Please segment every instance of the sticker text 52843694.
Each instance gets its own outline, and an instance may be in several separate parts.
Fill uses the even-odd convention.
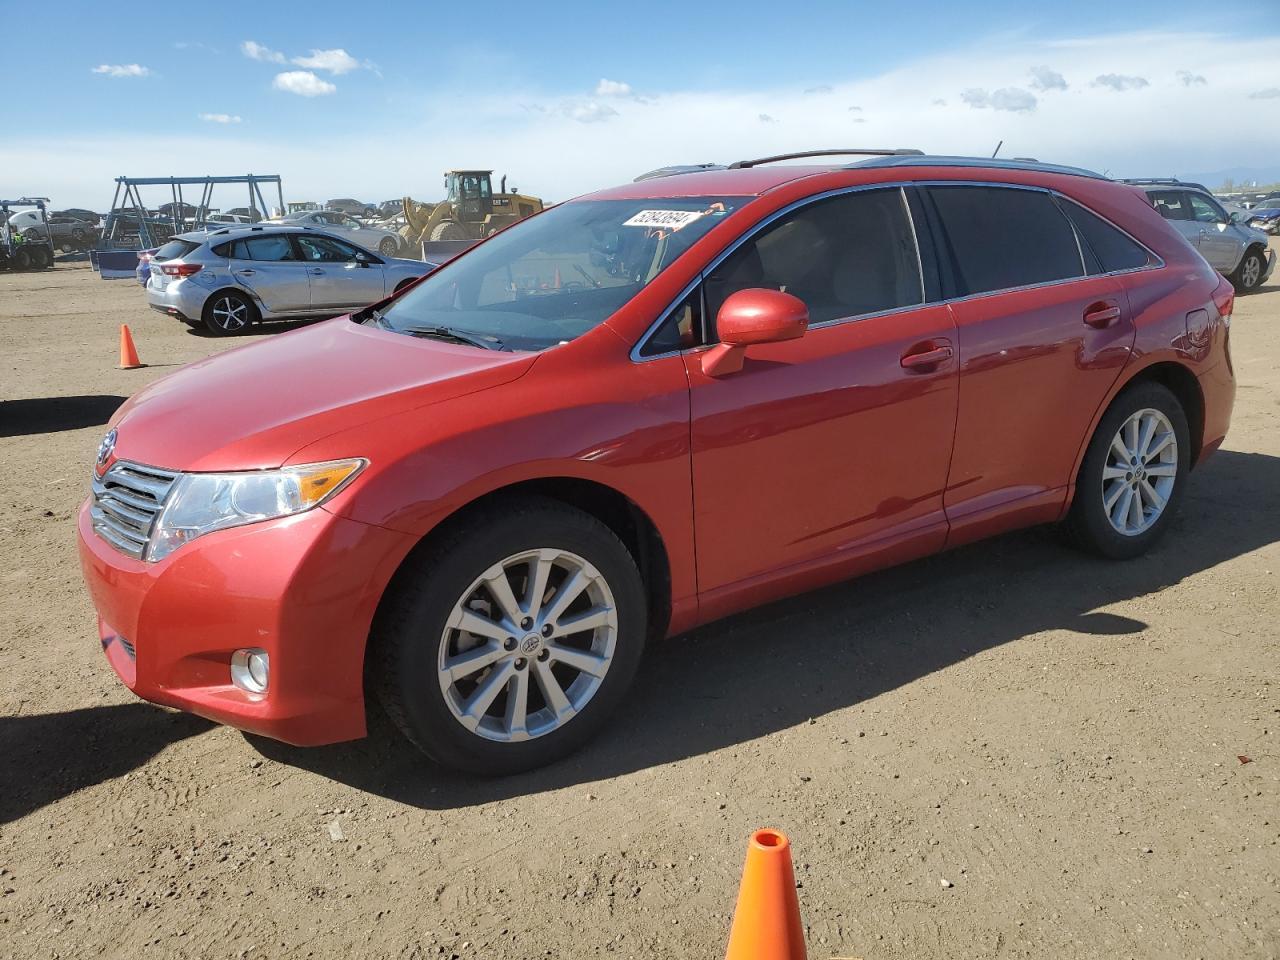
[[[642,210],[624,222],[624,226],[665,229],[676,231],[704,216],[704,211],[676,210]]]

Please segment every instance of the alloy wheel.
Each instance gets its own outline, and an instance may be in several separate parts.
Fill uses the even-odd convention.
[[[242,329],[248,325],[249,317],[249,308],[243,301],[232,297],[224,297],[216,301],[212,309],[212,315],[216,324],[225,331],[232,332]]]
[[[1148,530],[1163,514],[1173,490],[1178,471],[1178,450],[1176,434],[1170,420],[1159,410],[1146,408],[1136,412],[1122,424],[1112,440],[1102,472],[1101,491],[1104,509],[1113,528],[1123,536],[1136,536]]]
[[[437,679],[453,718],[476,735],[498,742],[520,742],[551,733],[570,721],[596,695],[614,657],[618,630],[617,608],[612,591],[601,573],[581,556],[556,548],[542,548],[518,553],[491,566],[472,583],[455,604],[440,638]]]
[[[1248,289],[1251,289],[1257,285],[1260,278],[1262,266],[1260,258],[1256,256],[1251,255],[1246,261],[1241,271],[1241,281],[1243,286]]]

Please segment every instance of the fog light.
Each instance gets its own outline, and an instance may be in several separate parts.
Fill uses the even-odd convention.
[[[256,648],[236,650],[231,659],[231,678],[234,685],[250,693],[262,694],[267,691],[269,680],[269,657],[266,651]]]

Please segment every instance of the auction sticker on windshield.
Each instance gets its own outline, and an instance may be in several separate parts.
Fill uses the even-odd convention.
[[[701,211],[679,210],[642,210],[624,222],[624,226],[678,230],[701,218],[705,213]]]

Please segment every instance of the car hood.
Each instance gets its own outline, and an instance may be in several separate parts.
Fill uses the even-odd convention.
[[[388,416],[510,382],[528,371],[536,354],[491,351],[406,336],[359,325],[343,317],[241,347],[191,365],[144,388],[119,409],[110,422],[117,430],[115,457],[169,469],[209,471],[274,468],[285,463],[293,452],[330,434]]]

